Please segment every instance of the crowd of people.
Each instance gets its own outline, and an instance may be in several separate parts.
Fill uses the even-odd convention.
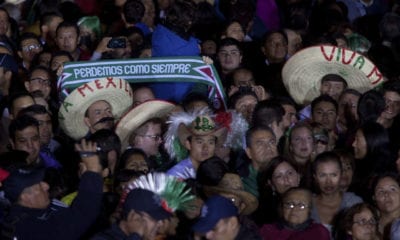
[[[310,239],[361,240],[400,239],[400,67],[400,2],[395,0],[76,0],[5,0],[0,3],[0,239],[136,239],[211,239],[218,240],[261,239],[294,240]],[[222,102],[215,99],[214,85],[176,75],[176,81],[145,81],[143,76],[134,74],[125,80],[120,74],[100,76],[90,81],[75,79],[70,88],[64,66],[107,63],[121,65],[134,58],[139,62],[155,58],[157,64],[172,59],[176,63],[194,59],[215,66]]]

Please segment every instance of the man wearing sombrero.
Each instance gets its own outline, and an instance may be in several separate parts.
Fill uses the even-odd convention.
[[[175,105],[169,102],[161,100],[149,100],[138,105],[133,108],[123,116],[116,126],[116,133],[119,137],[121,141],[123,150],[130,148],[138,148],[144,151],[145,153],[150,159],[155,161],[155,165],[156,170],[161,171],[168,169],[173,165],[160,151],[160,145],[163,143],[162,130],[164,123],[163,117],[170,113],[175,107]]]
[[[174,116],[171,116],[171,123],[174,123],[173,119],[179,115],[188,115],[194,117],[192,121],[186,124],[182,122],[179,125],[177,131],[179,142],[189,151],[189,156],[181,161],[166,172],[169,174],[184,179],[197,177],[195,173],[200,163],[205,160],[215,155],[215,149],[218,138],[224,133],[225,129],[217,127],[215,121],[207,108],[204,108],[190,113],[179,113]]]
[[[122,79],[109,77],[111,78],[102,78],[84,84],[76,89],[65,99],[60,108],[59,115],[60,125],[67,135],[76,140],[78,140],[95,132],[101,129],[113,129],[115,119],[117,119],[131,107],[132,103],[132,91],[128,82]]]

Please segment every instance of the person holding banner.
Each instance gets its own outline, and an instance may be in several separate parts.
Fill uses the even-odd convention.
[[[159,24],[154,30],[152,38],[152,57],[181,56],[199,56],[200,54],[199,40],[190,35],[189,31],[193,25],[195,13],[195,3],[188,1],[175,1],[166,11],[165,24]],[[180,103],[187,94],[195,90],[196,84],[187,82],[176,82],[172,83],[164,83],[150,84],[155,94],[157,99],[161,99]],[[199,87],[198,91],[205,93],[207,91],[204,84],[204,88]]]

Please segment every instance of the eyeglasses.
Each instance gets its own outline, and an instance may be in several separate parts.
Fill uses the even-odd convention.
[[[51,85],[51,83],[49,79],[35,78],[30,79],[31,83],[33,81],[38,81],[39,84],[49,86]]]
[[[137,135],[143,137],[147,137],[151,138],[155,141],[157,142],[162,140],[162,136],[158,135]]]
[[[39,50],[41,47],[40,45],[32,44],[34,45],[29,45],[22,47],[22,50],[27,52],[35,50]]]
[[[366,219],[362,219],[357,221],[353,221],[353,224],[357,224],[362,226],[371,225],[372,225],[372,226],[377,224],[377,221],[373,218],[372,218],[368,220]]]
[[[305,204],[300,202],[301,203],[288,202],[284,202],[283,205],[284,208],[287,209],[292,209],[296,208],[302,210],[307,209],[305,208],[309,208],[309,205]]]

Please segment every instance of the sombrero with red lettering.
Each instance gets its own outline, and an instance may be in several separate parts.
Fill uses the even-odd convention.
[[[61,105],[59,112],[59,119],[60,125],[66,134],[76,140],[83,138],[88,133],[89,129],[84,120],[85,114],[90,105],[97,101],[102,100],[108,102],[111,106],[113,115],[116,121],[131,107],[133,102],[132,95],[132,90],[128,82],[120,78],[107,77],[109,78],[101,78],[84,84],[77,88],[68,95]]]
[[[119,137],[121,141],[122,145],[122,149],[124,150],[128,147],[129,143],[129,139],[132,133],[139,127],[147,121],[153,118],[162,118],[172,112],[172,111],[176,106],[172,103],[166,101],[160,100],[151,100],[144,102],[137,106],[133,108],[123,116],[117,124],[115,132]]]
[[[345,79],[349,87],[357,90],[362,93],[375,87],[384,82],[384,77],[374,63],[364,56],[351,50],[328,45],[320,45],[304,49],[298,52],[288,59],[282,70],[282,77],[285,87],[296,102],[301,105],[309,104],[314,98],[320,95],[320,81],[322,77],[328,74],[337,74]]]

